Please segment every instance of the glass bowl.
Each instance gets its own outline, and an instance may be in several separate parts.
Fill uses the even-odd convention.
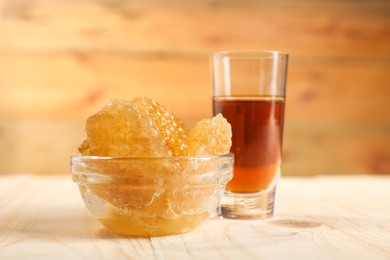
[[[76,155],[71,157],[71,167],[72,179],[78,184],[82,198],[87,208],[92,215],[107,228],[117,233],[142,237],[171,235],[183,233],[193,230],[212,215],[216,210],[224,191],[225,185],[233,176],[233,154],[222,155],[193,157],[184,156],[157,158],[128,158],[88,156]]]

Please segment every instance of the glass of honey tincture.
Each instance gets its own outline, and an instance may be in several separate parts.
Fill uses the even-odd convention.
[[[213,114],[222,113],[232,127],[232,145],[231,152],[235,154],[233,179],[228,183],[219,208],[219,214],[225,218],[247,219],[266,218],[274,215],[278,184],[281,174],[283,128],[284,120],[286,83],[287,75],[288,55],[277,51],[224,51],[211,54],[213,89]]]

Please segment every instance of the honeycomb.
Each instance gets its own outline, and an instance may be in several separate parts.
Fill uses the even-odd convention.
[[[136,105],[126,100],[118,99],[113,101],[94,115],[87,119],[86,126],[87,138],[79,147],[79,152],[84,155],[120,157],[161,157],[170,156],[171,152],[167,147],[163,138],[157,129],[153,120],[149,117],[141,115]]]
[[[87,137],[79,147],[79,152],[83,155],[105,156],[118,157],[157,157],[180,156],[194,156],[224,154],[229,152],[231,145],[231,126],[224,117],[220,114],[211,119],[203,119],[196,123],[194,128],[190,131],[182,120],[153,100],[145,97],[138,97],[130,101],[119,99],[113,100],[99,112],[87,119],[86,126]]]
[[[195,126],[191,131],[188,142],[187,155],[193,156],[210,155],[224,154],[229,153],[232,144],[231,140],[232,134],[230,125],[227,121],[222,115],[223,114],[219,114],[211,119],[204,119],[197,122]]]
[[[134,99],[133,98],[132,103],[138,106],[139,111],[142,116],[149,117],[153,121],[155,126],[162,137],[165,141],[165,143],[168,148],[172,153],[173,156],[184,155],[187,148],[187,142],[189,131],[187,127],[182,120],[178,118],[172,113],[159,104],[153,100],[145,97],[138,97]]]

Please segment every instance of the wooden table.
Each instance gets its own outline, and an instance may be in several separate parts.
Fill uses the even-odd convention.
[[[145,239],[125,237],[113,234],[96,222],[86,210],[79,194],[77,186],[70,180],[70,176],[37,176],[25,175],[7,175],[0,177],[0,259],[182,259],[348,259],[390,259],[390,176],[349,176],[301,178],[297,177],[283,178],[280,187],[278,211],[274,218],[266,220],[233,220],[213,218],[194,231],[183,235]]]

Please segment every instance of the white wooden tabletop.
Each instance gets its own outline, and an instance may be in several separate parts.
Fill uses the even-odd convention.
[[[305,178],[301,177],[283,177],[280,187],[278,209],[275,218],[265,220],[233,220],[213,218],[192,232],[181,235],[152,238],[130,238],[114,234],[103,227],[86,211],[75,183],[71,181],[70,176],[39,176],[24,174],[0,176],[0,259],[242,259],[390,259],[390,176],[356,176],[318,177]]]

